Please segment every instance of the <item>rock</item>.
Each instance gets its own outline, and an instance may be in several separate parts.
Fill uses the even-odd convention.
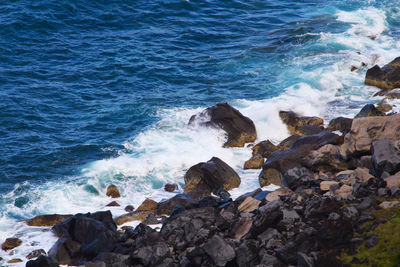
[[[399,207],[400,205],[400,201],[385,201],[381,203],[380,202],[379,207],[380,207],[384,209],[388,209],[394,207]]]
[[[365,79],[365,84],[375,86],[384,90],[389,90],[400,87],[400,65],[399,67],[400,56],[391,62],[386,65],[382,68],[377,65],[367,71]]]
[[[18,258],[13,258],[15,259],[12,259],[6,262],[9,263],[17,263],[22,262],[22,260]]]
[[[329,191],[331,186],[336,185],[338,185],[338,182],[334,181],[322,181],[320,184],[320,190],[323,191]]]
[[[358,210],[365,210],[369,208],[373,205],[373,200],[369,197],[364,198],[363,200],[357,207]]]
[[[231,197],[230,193],[221,187],[216,189],[213,192],[213,194],[217,196],[222,199],[227,199]]]
[[[253,197],[255,199],[261,201],[263,201],[270,192],[271,194],[271,191],[265,190],[264,190],[260,192]]]
[[[114,220],[117,225],[121,225],[132,221],[142,221],[142,222],[151,214],[153,214],[153,212],[149,211],[141,211],[135,210],[137,211],[130,212],[126,214],[121,215],[115,218]]]
[[[280,150],[286,150],[290,148],[297,140],[301,138],[301,136],[296,134],[292,135],[280,142],[277,147],[279,151]]]
[[[251,197],[247,197],[238,207],[238,211],[241,212],[250,212],[258,208],[261,202],[261,201],[255,199]]]
[[[265,158],[266,158],[273,152],[277,151],[278,149],[277,147],[268,140],[264,141],[263,141],[255,145],[252,149],[252,154],[253,156],[260,155]]]
[[[210,257],[217,266],[225,266],[227,262],[228,262],[235,258],[235,252],[234,250],[224,239],[217,235],[214,235],[213,237],[208,240],[204,246],[204,250]]]
[[[115,201],[113,201],[111,202],[105,206],[109,207],[114,207],[121,206]]]
[[[26,257],[27,259],[31,259],[36,258],[42,255],[46,255],[46,251],[42,249],[38,249],[36,250],[35,250],[29,253]]]
[[[375,234],[372,235],[367,239],[365,243],[367,248],[371,248],[377,245],[377,244],[379,240],[378,236]]]
[[[310,117],[300,116],[297,114],[291,111],[281,111],[280,110],[279,115],[282,121],[287,125],[288,129],[291,134],[297,134],[303,136],[304,136],[303,132],[299,129],[303,126],[313,126],[311,125],[318,126],[323,125],[323,119],[316,117]]]
[[[346,199],[350,196],[353,190],[353,187],[348,185],[344,184],[339,189],[334,192],[334,196],[339,200]]]
[[[282,182],[283,185],[294,191],[298,188],[301,187],[309,187],[311,183],[314,179],[314,173],[307,169],[308,168],[300,167],[296,167],[287,171],[283,177]]]
[[[142,203],[136,210],[137,211],[148,211],[153,213],[154,215],[156,212],[156,211],[158,204],[156,201],[152,200],[153,199],[146,198]]]
[[[298,262],[297,266],[300,267],[313,267],[315,266],[314,259],[301,252],[298,252]]]
[[[73,216],[71,215],[64,215],[54,214],[51,214],[47,215],[39,215],[34,217],[34,218],[26,220],[26,223],[30,226],[52,226],[62,221],[67,218]]]
[[[115,185],[109,185],[107,188],[107,190],[106,195],[111,197],[114,198],[118,198],[120,197],[120,193],[118,189]]]
[[[128,255],[123,255],[116,253],[112,253],[109,252],[105,253],[101,253],[94,258],[93,261],[96,262],[103,263],[104,265],[104,267],[108,266],[123,267],[128,267],[128,264],[126,263],[129,257]],[[86,267],[90,267],[88,266],[86,265]],[[99,267],[98,265],[95,267]]]
[[[72,240],[68,238],[59,238],[57,242],[52,246],[48,252],[48,256],[53,259],[53,260],[59,264],[63,265],[67,265],[71,263],[73,257],[77,255],[80,251],[81,247],[80,243]]]
[[[280,186],[282,185],[282,173],[277,170],[273,168],[267,168],[262,171],[261,172],[259,176],[259,183],[261,187],[270,185],[271,184],[277,185]]]
[[[346,170],[352,167],[352,163],[350,161],[346,161],[344,157],[344,153],[339,146],[332,145],[328,144],[323,146],[316,150],[311,151],[305,156],[304,161],[304,166],[309,168],[316,172],[336,172]]]
[[[227,147],[243,147],[245,143],[252,142],[256,140],[257,135],[255,126],[253,122],[248,118],[244,116],[236,109],[232,107],[229,104],[226,103],[222,104],[218,104],[203,111],[199,114],[195,115],[190,118],[189,125],[199,124],[205,126],[217,128],[221,129],[225,131],[227,135],[227,140],[224,146]]]
[[[386,182],[386,187],[390,189],[398,187],[400,187],[400,172],[397,172],[397,173],[391,176],[384,179]]]
[[[400,126],[400,114],[394,114],[394,115],[382,117],[370,117],[360,118],[354,119],[352,124],[351,131],[345,135],[344,142],[342,146],[343,151],[349,156],[356,154],[359,155],[366,154],[370,152],[371,145],[373,141],[381,139],[387,139],[395,143],[400,139],[400,132],[397,130]]]
[[[256,154],[258,155],[253,156],[248,160],[246,161],[244,165],[244,169],[259,169],[263,166],[264,160],[264,158],[260,155]]]
[[[241,217],[235,224],[232,229],[233,235],[235,239],[239,240],[245,235],[248,233],[252,225],[253,221],[253,219],[248,217]]]
[[[240,196],[235,199],[235,202],[239,204],[243,201],[248,197],[253,197],[259,193],[262,192],[261,188],[259,188],[253,191],[249,192],[248,192]]]
[[[132,212],[134,210],[134,206],[132,205],[128,205],[123,209],[127,212]]]
[[[342,117],[338,117],[330,121],[328,128],[329,131],[339,131],[343,134],[345,134],[349,132],[351,128],[351,125],[353,120],[349,118]]]
[[[282,187],[268,194],[265,198],[268,201],[272,201],[276,200],[280,198],[280,196],[289,196],[294,194],[294,192],[290,189],[287,187]]]
[[[372,104],[366,104],[361,110],[355,117],[356,118],[367,117],[380,116],[384,116],[387,115],[383,112],[379,110]]]
[[[174,207],[178,205],[183,207],[185,208],[189,208],[198,204],[198,201],[194,199],[193,198],[183,194],[178,194],[173,197],[167,200],[160,202],[157,207],[157,214],[162,215],[162,214],[169,215],[172,213]]]
[[[259,260],[258,255],[257,255],[260,249],[256,240],[244,240],[235,250],[236,258],[235,256],[235,261],[238,267],[239,266],[254,266]]]
[[[241,180],[237,173],[228,165],[220,159],[215,156],[205,163],[200,163],[193,166],[187,171],[184,178],[185,182],[185,192],[192,190],[201,185],[208,187],[210,192],[220,187],[226,190],[230,190],[239,186],[241,182]]]
[[[49,257],[42,255],[35,260],[31,260],[26,263],[26,267],[57,267],[60,266]]]
[[[381,100],[377,105],[377,109],[382,112],[385,113],[391,111],[393,107],[389,104],[388,105],[387,98],[385,98]]]
[[[12,249],[21,245],[23,241],[18,238],[7,238],[3,244],[2,245],[2,250],[6,251]]]
[[[357,181],[362,182],[366,182],[370,179],[374,177],[374,176],[369,173],[369,169],[365,168],[363,168],[359,167],[355,169],[352,175],[353,176],[355,177]]]
[[[387,91],[383,91],[385,96],[387,96],[383,99],[391,100],[396,99],[400,99],[400,91],[399,89],[395,89],[393,90]]]
[[[173,184],[167,183],[169,184],[165,184],[164,189],[164,190],[168,192],[172,192],[178,189],[178,185],[177,184]]]
[[[384,171],[392,175],[399,171],[400,171],[400,153],[393,145],[389,140],[385,139],[380,139],[382,140],[377,140],[372,142],[371,152],[372,154],[372,161],[375,173],[379,178]]]

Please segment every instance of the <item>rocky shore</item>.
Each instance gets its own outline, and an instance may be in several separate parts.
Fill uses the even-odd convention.
[[[185,183],[184,192],[159,203],[147,198],[137,209],[126,207],[127,214],[114,218],[110,211],[70,215],[40,215],[25,222],[32,226],[49,226],[59,239],[49,251],[37,250],[30,254],[26,266],[54,266],[63,265],[110,266],[329,266],[397,266],[400,262],[400,114],[389,113],[392,107],[386,101],[400,97],[396,89],[400,86],[400,57],[381,68],[376,66],[368,70],[365,82],[383,89],[377,94],[386,96],[377,106],[370,104],[362,108],[355,118],[338,117],[327,123],[322,118],[302,116],[291,111],[280,111],[279,116],[292,135],[275,146],[269,139],[252,145],[252,154],[249,160],[243,163],[245,169],[260,169],[259,181],[260,187],[235,199],[230,198],[229,190],[239,187],[242,178],[227,164],[216,156],[205,162],[201,162],[189,168],[183,178]],[[226,132],[227,140],[223,147],[240,147],[257,140],[256,129],[253,122],[228,104],[218,104],[192,116],[188,123],[189,127],[196,125],[219,128]],[[2,250],[11,250],[22,243],[18,238],[11,237],[2,244]],[[121,197],[117,187],[110,185],[106,194],[113,198]],[[130,221],[142,221],[137,227],[123,226],[120,230],[116,227]],[[261,189],[270,184],[280,185],[279,189],[272,192]],[[167,183],[164,190],[175,191],[176,185]],[[148,225],[163,225],[157,230]],[[110,206],[119,204],[114,201]]]

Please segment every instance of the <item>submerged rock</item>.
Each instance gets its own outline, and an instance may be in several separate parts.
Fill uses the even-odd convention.
[[[21,245],[23,241],[18,238],[7,238],[3,244],[2,243],[2,247],[1,245],[2,250],[6,251],[12,249]]]
[[[257,135],[255,126],[251,119],[242,115],[239,111],[228,104],[224,103],[225,104],[217,104],[214,106],[210,107],[198,114],[194,115],[190,118],[189,125],[193,125],[197,123],[201,125],[212,127],[224,130],[227,135],[227,140],[224,146],[227,147],[243,147],[245,143],[252,142],[256,140]]]

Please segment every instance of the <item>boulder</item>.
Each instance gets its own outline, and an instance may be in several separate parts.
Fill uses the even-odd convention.
[[[178,189],[178,185],[176,184],[172,184],[168,183],[164,185],[164,190],[168,192],[172,192]]]
[[[259,176],[259,183],[261,187],[266,186],[273,184],[275,185],[282,186],[282,173],[276,169],[274,168],[266,168],[262,170]]]
[[[386,65],[382,68],[376,65],[367,71],[365,79],[365,84],[375,86],[384,90],[389,90],[400,87],[400,57],[398,57]]]
[[[78,255],[79,251],[80,251],[81,247],[80,243],[72,240],[70,238],[66,238],[62,237],[63,238],[59,238],[57,242],[52,246],[48,252],[48,256],[52,259],[59,264],[63,265],[67,265],[71,263],[73,257]]]
[[[182,194],[178,194],[173,197],[167,200],[158,203],[157,210],[157,214],[162,215],[162,214],[169,215],[171,214],[175,206],[181,206],[184,208],[189,208],[197,205],[198,201],[189,196]]]
[[[26,223],[30,226],[52,226],[62,221],[67,218],[73,216],[71,215],[50,214],[46,215],[39,215],[34,217],[34,218],[26,220]]]
[[[368,117],[379,116],[385,116],[386,114],[378,109],[372,104],[366,104],[361,110],[355,117],[356,118]]]
[[[46,255],[46,251],[42,249],[37,249],[29,253],[26,257],[27,259],[31,259],[36,258],[42,255]]]
[[[400,172],[397,172],[397,173],[384,179],[386,182],[386,187],[390,189],[397,187],[400,187]]]
[[[264,160],[264,158],[260,155],[258,154],[253,156],[248,160],[246,161],[244,165],[244,169],[259,169],[263,166]]]
[[[268,201],[272,201],[276,200],[280,198],[280,196],[289,196],[294,194],[294,192],[290,189],[287,187],[282,187],[268,194],[265,198]]]
[[[400,153],[393,145],[389,140],[385,139],[381,139],[372,142],[371,150],[372,156],[372,161],[375,173],[379,178],[384,171],[392,175],[399,171],[400,171]]]
[[[314,173],[308,169],[303,167],[294,167],[296,168],[289,169],[284,175],[282,181],[283,186],[287,187],[292,190],[294,191],[298,188],[300,187],[304,187],[309,188],[311,184],[314,179]]]
[[[295,134],[288,137],[279,143],[277,147],[279,151],[280,150],[286,150],[290,148],[297,140],[301,138],[301,136],[296,134]]]
[[[373,141],[381,139],[387,139],[395,144],[400,140],[400,131],[398,130],[400,126],[400,114],[394,114],[394,115],[382,117],[370,117],[360,118],[354,119],[352,124],[351,131],[345,135],[344,139],[344,143],[342,146],[342,150],[346,152],[347,156],[368,154],[370,151],[371,145]]]
[[[255,145],[252,149],[252,154],[253,156],[260,155],[265,158],[266,158],[273,152],[277,151],[278,149],[277,147],[268,140],[264,141],[263,141]]]
[[[115,201],[113,201],[109,203],[105,206],[108,207],[116,207],[121,206]]]
[[[322,126],[323,124],[323,119],[322,119],[318,117],[312,117],[300,116],[297,114],[291,111],[281,111],[280,110],[279,115],[282,121],[287,125],[288,129],[291,134],[297,134],[302,136],[306,135],[305,132],[307,132],[307,127],[305,128],[301,128],[304,126]],[[308,129],[311,132],[316,130],[318,128],[312,128],[312,127]]]
[[[185,184],[185,192],[189,191],[194,189],[200,185],[204,185],[204,187],[208,187],[210,192],[220,187],[226,190],[230,190],[239,186],[241,182],[241,180],[237,173],[228,165],[220,159],[215,156],[205,163],[200,163],[193,166],[187,171],[184,178]]]
[[[227,147],[243,147],[245,143],[252,142],[256,140],[257,135],[255,126],[251,119],[242,115],[238,110],[232,107],[229,104],[226,103],[222,104],[218,104],[203,111],[199,114],[194,115],[190,118],[189,125],[199,124],[205,126],[212,127],[224,130],[227,135],[227,140],[224,146]]]
[[[6,251],[12,249],[21,245],[23,241],[18,238],[7,238],[3,244],[2,245],[2,250]]]
[[[131,212],[134,211],[134,206],[132,205],[128,205],[123,209],[127,212]]]
[[[114,185],[109,185],[107,188],[107,190],[106,195],[111,197],[114,198],[118,198],[120,197],[120,193],[118,188]]]
[[[248,233],[252,225],[253,221],[253,219],[249,217],[241,217],[235,224],[232,229],[232,232],[235,239],[239,240],[245,235]]]
[[[328,126],[328,130],[331,131],[339,131],[343,134],[345,134],[349,132],[351,128],[351,126],[353,119],[342,117],[337,117],[339,118],[332,119],[329,124]]]
[[[352,167],[351,162],[345,160],[344,156],[344,152],[342,151],[340,146],[337,146],[329,144],[324,146],[323,146],[316,150],[311,151],[308,155],[305,156],[305,166],[315,171],[328,172],[337,172],[346,170]]]
[[[22,262],[22,260],[18,258],[13,258],[15,259],[12,259],[6,262],[9,263],[18,263]]]
[[[153,213],[154,215],[156,212],[156,211],[158,204],[156,201],[152,200],[153,199],[146,198],[142,203],[136,210],[137,211],[148,211]]]
[[[121,215],[115,218],[114,220],[117,225],[121,225],[128,222],[135,221],[142,221],[142,222],[146,219],[147,219],[150,214],[154,214],[153,213],[152,211],[143,211],[135,210],[137,211],[130,212],[126,214]]]
[[[225,266],[227,263],[235,258],[235,251],[229,243],[224,240],[224,239],[217,235],[215,235],[207,241],[204,246],[204,250],[206,253],[213,261],[217,266]]]
[[[238,207],[238,211],[241,212],[250,212],[256,209],[258,209],[259,205],[260,205],[261,201],[253,198],[254,197],[247,197]]]
[[[35,260],[31,260],[26,263],[26,267],[57,267],[59,266],[54,260],[49,257],[42,255]]]

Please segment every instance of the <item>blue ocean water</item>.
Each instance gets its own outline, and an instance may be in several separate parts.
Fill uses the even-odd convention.
[[[183,183],[182,174],[190,165],[217,155],[238,169],[249,155],[249,149],[221,149],[223,136],[219,133],[204,129],[187,129],[186,124],[191,114],[219,102],[229,102],[255,121],[260,137],[277,141],[288,134],[277,118],[277,110],[286,108],[311,115],[319,115],[329,119],[335,115],[356,113],[349,106],[359,107],[370,101],[375,89],[362,84],[366,69],[363,65],[384,64],[400,55],[400,0],[358,0],[340,1],[336,0],[204,1],[193,0],[145,1],[86,1],[19,0],[0,3],[0,215],[0,242],[11,230],[26,231],[24,227],[15,225],[15,221],[37,214],[55,212],[63,213],[100,209],[108,201],[104,194],[106,185],[113,182],[122,188],[123,203],[138,203],[151,193],[156,199],[167,196],[159,190],[166,181]],[[257,172],[237,170],[249,180],[248,188],[257,184]],[[353,65],[360,68],[354,72],[349,71]]]

